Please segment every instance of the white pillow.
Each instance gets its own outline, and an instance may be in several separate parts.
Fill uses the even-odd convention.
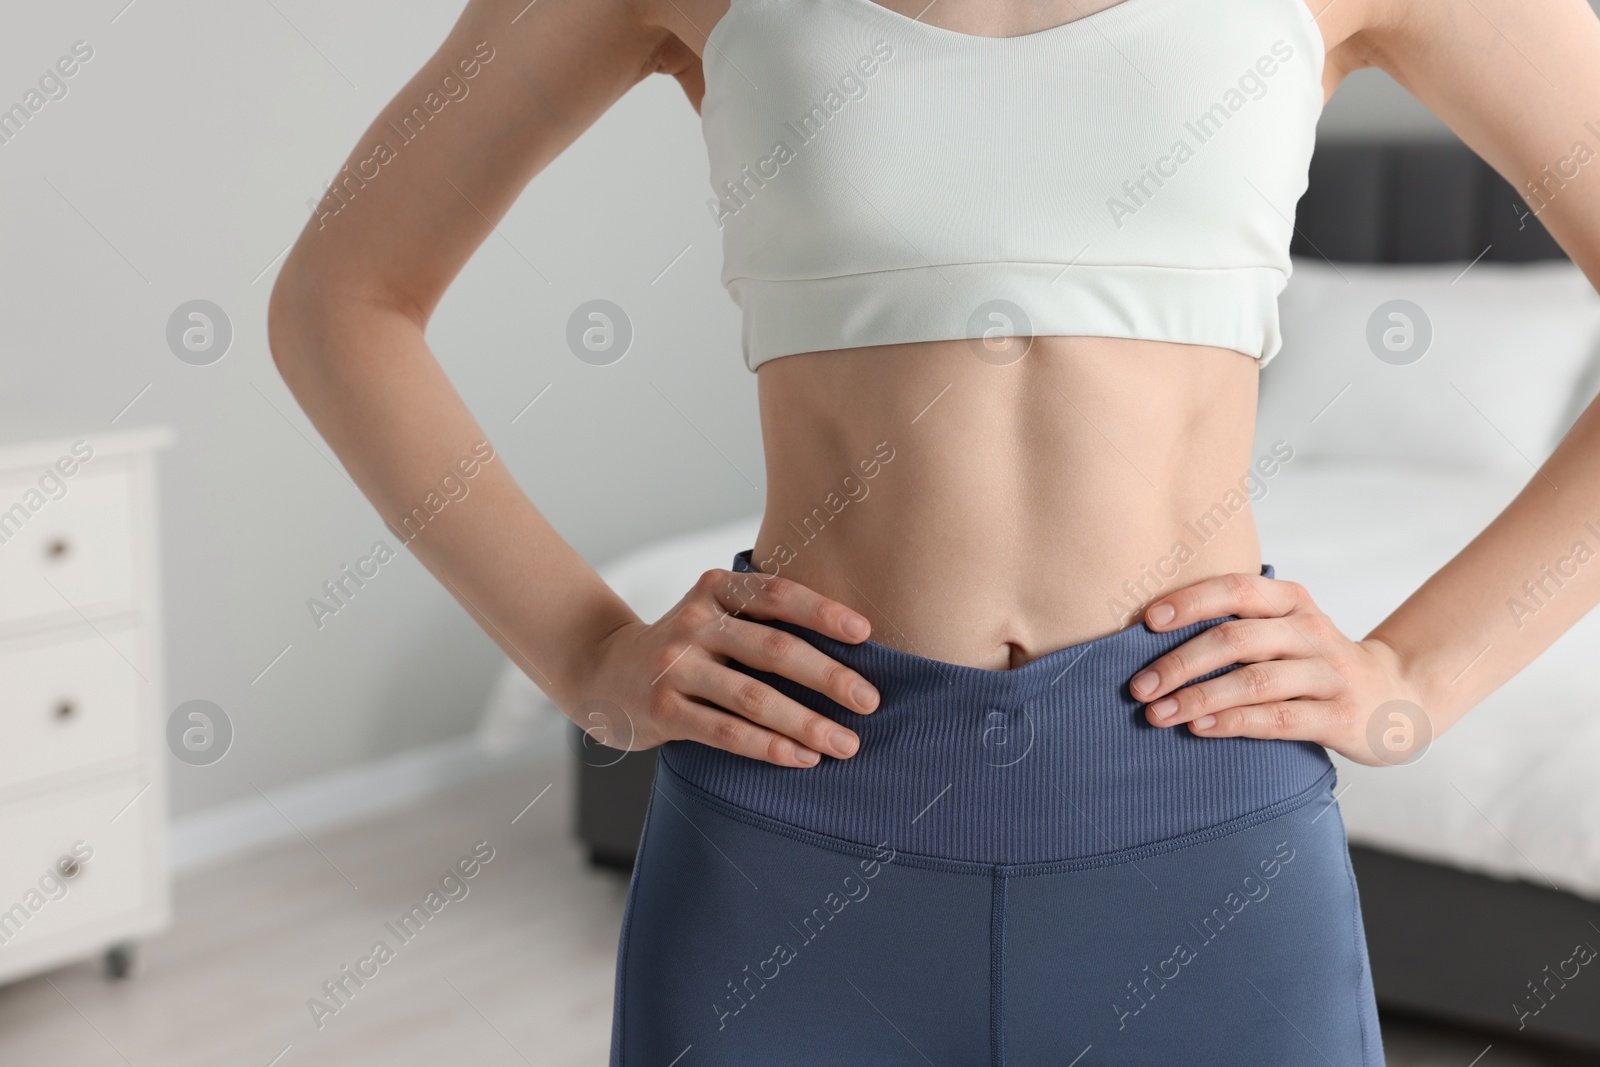
[[[1338,265],[1299,257],[1280,300],[1283,349],[1263,367],[1259,432],[1265,440],[1285,439],[1299,456],[1401,458],[1482,468],[1513,468],[1528,473],[1549,454],[1594,391],[1600,351],[1600,296],[1578,267],[1565,259],[1525,264]],[[1375,313],[1394,300],[1410,301],[1422,312],[1396,317]],[[1425,351],[1419,341],[1431,331]]]

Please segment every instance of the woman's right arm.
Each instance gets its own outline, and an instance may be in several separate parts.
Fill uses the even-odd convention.
[[[830,742],[836,724],[726,665],[727,658],[790,678],[858,712],[871,711],[878,697],[865,680],[798,638],[750,619],[783,619],[852,643],[867,637],[865,618],[787,579],[709,571],[663,620],[646,626],[538,512],[498,457],[426,344],[425,328],[445,289],[531,179],[632,86],[654,71],[692,68],[694,55],[664,28],[648,24],[635,0],[471,0],[444,43],[371,124],[291,251],[273,288],[268,323],[273,358],[292,393],[384,520],[497,643],[569,717],[585,702],[604,700],[628,720],[603,724],[599,741],[641,749],[675,738],[689,738],[791,767],[816,763],[815,752],[848,756]],[[441,483],[471,490],[447,507]]]

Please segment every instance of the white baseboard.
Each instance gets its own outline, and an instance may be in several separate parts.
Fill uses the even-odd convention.
[[[563,746],[564,718],[553,718],[513,752],[492,752],[472,733],[265,792],[271,803],[259,795],[172,820],[169,864],[174,875],[181,875],[316,831],[373,818],[418,802],[516,761],[535,760],[549,755]]]

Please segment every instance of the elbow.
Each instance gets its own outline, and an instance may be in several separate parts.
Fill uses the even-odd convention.
[[[295,394],[314,387],[318,379],[334,376],[354,362],[361,363],[369,354],[361,341],[376,335],[386,319],[398,316],[424,330],[427,316],[420,305],[401,297],[390,279],[373,275],[367,264],[321,251],[314,252],[296,244],[285,261],[269,294],[266,325],[269,351],[281,377]]]
[[[315,363],[322,348],[325,331],[331,322],[329,314],[332,286],[327,283],[339,268],[329,259],[326,248],[314,246],[303,232],[287,255],[274,281],[267,305],[267,339],[270,354],[280,374],[292,388],[296,372]]]
[[[312,379],[327,370],[326,359],[336,348],[329,340],[341,327],[336,311],[340,301],[306,269],[298,267],[292,254],[275,281],[267,306],[267,341],[270,354],[280,376],[298,397]]]
[[[278,276],[270,295],[267,310],[267,336],[269,351],[281,376],[288,377],[290,363],[303,349],[303,342],[299,339],[304,331],[305,313],[294,295],[297,287],[286,266]]]

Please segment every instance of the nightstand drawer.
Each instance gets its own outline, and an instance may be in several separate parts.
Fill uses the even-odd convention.
[[[71,477],[40,483],[45,471],[11,470],[0,473],[0,626],[14,629],[14,624],[36,618],[69,617],[111,607],[131,607],[135,598],[130,478],[125,464],[107,458],[104,467],[84,466]]]
[[[145,652],[137,628],[101,626],[103,634],[82,625],[62,632],[60,638],[46,644],[42,635],[0,645],[0,728],[6,741],[0,745],[0,791],[44,781],[66,772],[131,760],[139,756],[140,730],[150,726],[141,722],[140,688],[144,685],[128,661],[137,664]]]
[[[139,792],[139,784],[129,782],[72,795],[50,802],[0,810],[0,918],[0,959],[40,940],[145,907],[150,874],[142,838],[147,822],[136,809],[143,798],[124,810]]]

